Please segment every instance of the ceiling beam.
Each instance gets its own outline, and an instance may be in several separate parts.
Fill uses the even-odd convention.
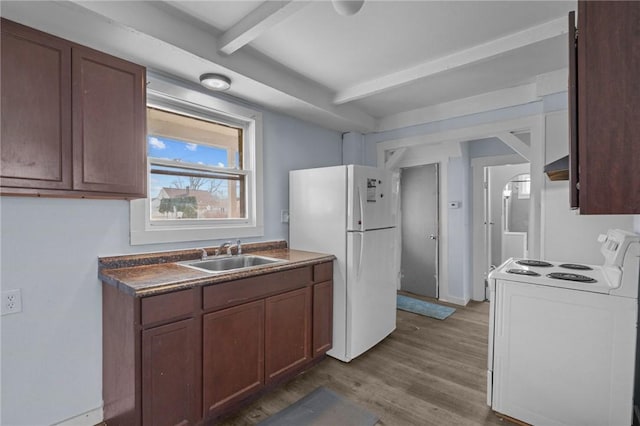
[[[531,150],[530,146],[526,145],[523,141],[513,134],[509,132],[506,132],[495,135],[506,144],[518,154],[522,157],[531,162]]]
[[[563,17],[485,43],[430,61],[393,73],[354,85],[338,92],[334,98],[334,104],[342,104],[371,96],[412,82],[417,80],[444,72],[482,62],[526,46],[559,36],[567,33],[566,18]]]
[[[247,15],[221,35],[219,39],[219,52],[227,55],[231,54],[252,41],[268,30],[308,5],[311,2],[295,1],[266,1]]]
[[[176,18],[171,13],[149,1],[46,1],[42,2],[24,1],[2,1],[2,17],[15,21],[92,48],[142,65],[149,69],[199,86],[199,75],[206,72],[222,73],[233,79],[233,87],[225,94],[212,94],[213,98],[229,96],[341,132],[353,131],[367,133],[375,130],[376,120],[353,105],[336,105],[332,102],[333,94],[324,87],[294,72],[284,73],[282,68],[242,50],[232,55],[223,55],[217,52],[218,38],[198,26]]]
[[[428,123],[505,108],[522,105],[539,100],[536,91],[536,84],[531,83],[519,86],[507,88],[459,99],[387,116],[379,119],[377,131],[379,132]]]
[[[401,147],[397,149],[389,152],[388,151],[388,155],[384,162],[384,168],[388,170],[392,170],[396,169],[405,152],[408,149],[405,147]]]

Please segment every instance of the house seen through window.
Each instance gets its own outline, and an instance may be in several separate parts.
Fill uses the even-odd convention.
[[[150,218],[151,222],[176,221],[217,221],[247,218],[246,184],[248,171],[244,169],[243,158],[243,129],[151,107],[147,110],[147,145],[149,161],[149,198]]]

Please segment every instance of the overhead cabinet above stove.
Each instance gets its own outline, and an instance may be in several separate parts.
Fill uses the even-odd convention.
[[[579,1],[577,32],[573,11],[569,17],[569,37],[570,67],[569,89],[570,167],[571,208],[579,208],[581,214],[640,214],[640,176],[638,169],[640,162],[640,58],[640,32],[637,27],[640,20],[640,2],[628,1]]]

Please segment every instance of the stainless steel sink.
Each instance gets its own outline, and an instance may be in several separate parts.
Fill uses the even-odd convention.
[[[181,262],[181,265],[211,273],[218,273],[231,271],[276,263],[280,262],[284,262],[284,260],[254,255],[237,255],[235,256],[227,256],[204,260]]]

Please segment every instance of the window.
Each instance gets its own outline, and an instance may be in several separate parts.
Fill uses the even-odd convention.
[[[147,149],[150,168],[149,174],[150,220],[162,222],[177,220],[207,220],[246,219],[246,177],[249,172],[243,169],[243,129],[224,125],[150,107],[147,111]]]
[[[518,199],[530,199],[531,182],[529,174],[523,174],[518,176],[517,175],[515,182],[516,182],[516,186],[518,197]]]
[[[147,119],[148,199],[131,201],[131,244],[208,240],[262,235],[262,213],[260,147],[261,114],[227,102],[200,91],[152,74],[149,77]]]

